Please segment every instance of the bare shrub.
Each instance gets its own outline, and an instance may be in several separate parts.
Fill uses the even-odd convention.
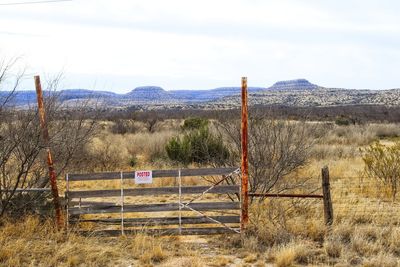
[[[87,146],[87,149],[90,156],[90,160],[86,162],[91,165],[92,170],[104,171],[108,171],[119,170],[128,164],[130,157],[126,143],[122,135],[103,134],[101,136],[93,138]]]
[[[22,76],[18,75],[15,80],[11,80],[11,91],[2,94],[2,103],[0,107],[0,217],[6,213],[19,216],[25,212],[34,211],[36,204],[46,201],[45,194],[37,193],[30,195],[15,191],[18,187],[24,189],[33,187],[40,188],[48,186],[47,169],[43,152],[44,146],[38,120],[37,110],[33,108],[18,110],[13,107],[14,91],[17,87]],[[57,100],[57,96],[54,92],[61,77],[59,76],[48,82],[45,104],[50,135],[50,144],[53,149],[57,173],[59,177],[67,167],[75,164],[78,165],[84,155],[82,152],[84,144],[90,139],[96,128],[96,120],[85,120],[83,115],[84,105],[76,107],[76,111],[73,117],[63,110],[62,106]],[[4,84],[10,86],[10,81],[6,79],[12,77],[11,69],[12,65],[2,66],[0,63],[0,86]]]
[[[145,113],[142,113],[141,116],[138,117],[139,120],[143,122],[145,127],[149,133],[153,133],[157,131],[159,123],[163,121],[164,119],[160,112],[154,111],[152,110]],[[137,114],[134,114],[135,118]]]
[[[114,134],[121,134],[134,133],[138,131],[139,130],[139,126],[137,125],[135,121],[131,120],[127,120],[117,119],[112,125],[110,129],[110,131]]]
[[[363,160],[365,164],[365,167],[364,171],[367,176],[378,180],[390,188],[393,201],[395,201],[399,186],[400,186],[400,142],[398,142],[392,146],[387,146],[383,145],[379,142],[375,142],[363,151],[364,153]]]
[[[249,124],[249,138],[248,142],[249,146],[249,175],[250,185],[249,190],[252,192],[266,193],[273,189],[285,176],[293,172],[306,164],[309,158],[314,141],[319,135],[316,125],[308,124],[304,122],[284,121],[269,119],[265,119],[256,115],[250,117]],[[231,158],[229,164],[238,166],[240,161],[241,142],[240,125],[239,121],[223,121],[217,125],[217,128],[225,139],[230,151]]]

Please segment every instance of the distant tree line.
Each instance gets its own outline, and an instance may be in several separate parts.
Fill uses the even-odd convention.
[[[303,120],[326,121],[338,121],[338,124],[344,125],[353,124],[361,124],[371,122],[384,122],[395,123],[400,122],[400,107],[396,106],[391,107],[380,105],[352,105],[344,106],[312,107],[298,107],[278,105],[268,106],[260,105],[250,107],[249,113],[254,113],[261,114],[267,118],[276,119]],[[149,129],[157,121],[161,121],[167,119],[185,119],[191,117],[201,117],[206,119],[217,120],[233,119],[240,118],[240,109],[218,110],[194,109],[177,109],[147,110],[138,110],[134,107],[123,109],[112,109],[99,107],[99,110],[86,111],[86,116],[90,119],[95,116],[100,119],[114,121],[127,119],[131,119],[143,122],[149,124]],[[72,116],[75,112],[73,109],[67,112]],[[63,112],[58,115],[65,116]],[[76,112],[80,116],[80,112]]]

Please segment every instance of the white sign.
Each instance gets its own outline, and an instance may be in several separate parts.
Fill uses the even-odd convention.
[[[135,171],[135,184],[151,184],[152,182],[152,171]]]

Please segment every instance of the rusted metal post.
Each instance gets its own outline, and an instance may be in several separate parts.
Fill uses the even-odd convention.
[[[241,97],[242,101],[241,124],[241,150],[242,148],[241,166],[242,177],[241,182],[241,231],[244,231],[249,220],[248,211],[249,202],[248,195],[248,182],[249,184],[248,177],[248,118],[247,95],[247,78],[242,76],[242,80]]]
[[[328,227],[332,225],[333,221],[333,210],[331,196],[330,191],[329,172],[329,168],[326,166],[322,168],[322,185],[323,193],[324,213],[325,223]]]
[[[54,169],[52,156],[50,148],[50,140],[48,130],[44,105],[43,100],[43,94],[40,80],[40,76],[34,76],[37,97],[38,105],[38,113],[39,117],[40,125],[42,129],[43,140],[46,148],[47,158],[47,163],[49,171],[49,176],[54,205],[56,218],[56,222],[59,229],[63,227],[63,221],[58,191],[56,178],[56,174]]]

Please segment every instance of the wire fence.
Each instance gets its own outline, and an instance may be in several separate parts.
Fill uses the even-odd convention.
[[[366,223],[382,225],[400,225],[400,206],[399,195],[394,199],[391,192],[390,187],[384,184],[380,181],[365,177],[355,176],[346,176],[344,177],[339,177],[331,181],[331,188],[333,205],[335,216],[338,220],[351,220],[357,223]]]
[[[330,190],[332,201],[334,222],[340,223],[344,221],[359,224],[371,224],[379,226],[389,226],[400,225],[400,198],[398,194],[394,200],[389,187],[381,182],[367,177],[357,176],[333,176],[330,180]],[[315,220],[322,220],[324,216],[324,207],[322,199],[314,198],[298,198],[276,197],[268,197],[266,209],[275,210],[276,215],[270,217],[272,220],[278,218],[283,213],[286,218],[300,218],[305,216]],[[304,178],[310,182],[300,187],[291,189],[284,191],[273,191],[271,195],[276,192],[283,193],[281,192],[303,195],[322,194],[321,181],[321,177],[313,177],[311,178]]]

